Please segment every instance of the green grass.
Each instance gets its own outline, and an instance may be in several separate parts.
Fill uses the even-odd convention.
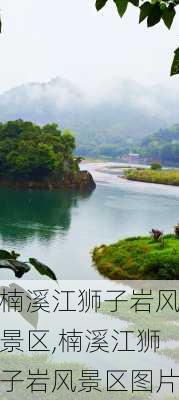
[[[92,256],[95,264],[102,275],[111,279],[122,280],[128,279],[137,280],[148,279],[152,280],[163,279],[179,279],[179,238],[172,234],[163,236],[163,242],[153,240],[151,237],[139,237],[129,238],[108,246],[103,245],[94,249]]]
[[[124,177],[128,179],[129,180],[140,181],[145,182],[162,184],[169,185],[179,186],[179,170],[161,170],[141,169],[128,169],[124,171]]]

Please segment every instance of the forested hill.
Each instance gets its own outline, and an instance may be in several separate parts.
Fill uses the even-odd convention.
[[[79,160],[74,156],[75,144],[75,137],[68,131],[61,131],[56,123],[40,126],[28,121],[18,120],[5,122],[0,124],[0,186],[5,186],[20,187],[34,189],[50,189],[71,188],[79,190],[91,191],[95,188],[95,184],[91,175],[86,171],[80,171],[79,166]]]
[[[75,172],[78,168],[77,163],[73,155],[75,147],[75,140],[72,134],[68,131],[61,132],[56,124],[49,124],[41,127],[31,122],[18,120],[0,124],[0,177],[5,176],[14,179],[27,179],[40,180],[50,176],[63,176],[67,172]]]
[[[175,163],[179,164],[179,124],[174,124],[171,128],[165,129],[161,129],[155,133],[148,136],[144,138],[141,144],[138,149],[139,153],[144,157],[153,159],[161,161],[163,163]]]
[[[144,87],[138,83],[129,81],[115,81],[112,88],[107,88],[107,84],[103,87],[96,89],[94,88],[92,93],[83,92],[78,86],[64,79],[57,78],[45,83],[31,83],[22,85],[14,88],[0,95],[0,120],[5,121],[18,119],[29,120],[42,125],[56,121],[62,129],[68,128],[75,132],[78,154],[89,156],[99,157],[103,155],[115,157],[128,151],[133,143],[140,140],[146,135],[158,129],[162,126],[169,126],[173,121],[177,121],[177,117],[178,113],[176,92],[157,86]]]

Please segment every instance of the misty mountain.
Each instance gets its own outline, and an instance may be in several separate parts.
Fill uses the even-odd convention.
[[[111,86],[107,88],[100,88],[90,94],[84,93],[66,79],[56,78],[48,82],[44,83],[31,83],[22,85],[9,90],[0,95],[0,120],[3,121],[21,118],[25,120],[30,120],[40,124],[44,124],[50,122],[57,122],[61,128],[67,128],[72,130],[76,133],[78,146],[88,145],[93,146],[107,144],[119,144],[127,140],[129,143],[139,139],[161,127],[165,127],[173,123],[177,122],[177,93],[169,93],[167,88],[156,86],[145,87],[137,83],[125,81],[121,82],[116,82]]]

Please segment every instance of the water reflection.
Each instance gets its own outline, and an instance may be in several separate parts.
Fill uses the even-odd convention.
[[[69,229],[71,222],[71,212],[72,208],[77,207],[79,199],[88,197],[89,193],[79,194],[73,191],[15,191],[7,189],[0,189],[0,236],[3,241],[21,241],[25,242],[31,238],[36,238],[43,241],[50,241],[57,232],[63,234],[65,234]]]

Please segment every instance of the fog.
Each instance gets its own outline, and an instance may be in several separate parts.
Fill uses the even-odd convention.
[[[162,22],[155,27],[147,29],[146,23],[138,24],[138,10],[130,4],[127,12],[122,20],[118,15],[112,0],[103,11],[97,13],[95,7],[95,0],[1,0],[1,11],[3,23],[3,32],[0,38],[1,64],[0,85],[0,92],[21,84],[31,82],[46,82],[57,76],[70,81],[89,95],[101,95],[105,87],[111,87],[120,80],[134,81],[148,86],[162,84],[168,85],[168,90],[172,92],[178,84],[178,77],[169,78],[170,67],[173,56],[173,52],[178,45],[178,34],[179,16],[175,21],[170,33]]]

